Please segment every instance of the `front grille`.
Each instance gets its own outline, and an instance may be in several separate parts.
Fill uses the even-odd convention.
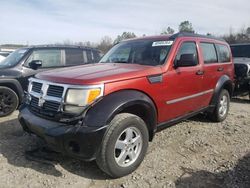
[[[35,97],[32,97],[30,103],[31,106],[37,108],[38,107],[38,103],[39,99]]]
[[[48,111],[56,113],[59,109],[60,105],[60,103],[52,101],[45,101],[42,107],[39,107],[38,105],[39,99],[36,97],[31,96],[33,97],[31,97],[30,106],[36,109],[37,110]]]
[[[60,105],[61,104],[53,101],[46,101],[43,106],[44,109],[47,110],[53,111],[56,112],[59,110]]]
[[[39,81],[36,80],[32,82],[31,83],[32,86],[30,91],[29,92],[31,98],[30,99],[30,109],[35,112],[45,116],[54,117],[60,111],[61,101],[63,101],[64,86],[47,82]]]
[[[47,91],[47,95],[49,96],[61,98],[63,94],[64,88],[62,86],[50,85],[49,86],[49,87]]]
[[[42,87],[42,83],[37,82],[33,82],[32,87],[32,91],[39,93],[40,93]]]

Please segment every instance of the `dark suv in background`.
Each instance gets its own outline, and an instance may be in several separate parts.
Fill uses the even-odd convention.
[[[24,91],[27,90],[28,82],[28,78],[39,72],[56,68],[63,67],[67,67],[85,64],[89,63],[98,62],[100,58],[100,51],[89,47],[71,46],[54,45],[52,46],[49,45],[45,46],[36,46],[21,48],[15,51],[0,63],[0,117],[6,116],[10,114],[17,108],[19,104],[22,99]]]

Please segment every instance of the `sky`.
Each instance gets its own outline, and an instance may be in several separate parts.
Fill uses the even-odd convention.
[[[169,26],[178,31],[178,26],[182,21],[189,20],[193,25],[195,31],[201,34],[211,33],[217,35],[221,35],[229,32],[230,28],[235,32],[243,28],[250,26],[250,0],[206,0],[208,1],[196,0],[105,0],[0,0],[0,44],[12,43],[19,44],[48,44],[66,41],[78,42],[85,41],[98,42],[104,36],[111,36],[113,39],[124,31],[133,32],[138,36],[145,35],[155,35],[160,34],[163,29]]]

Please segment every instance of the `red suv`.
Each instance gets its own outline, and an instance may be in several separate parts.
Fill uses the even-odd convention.
[[[145,156],[148,146],[148,141],[152,141],[154,134],[158,131],[201,112],[206,112],[213,121],[219,122],[224,120],[228,114],[230,98],[234,87],[233,83],[234,71],[230,47],[225,41],[211,37],[185,33],[180,33],[169,36],[159,36],[138,38],[121,42],[117,44],[103,57],[99,63],[79,66],[40,73],[30,80],[28,92],[25,103],[20,109],[19,120],[24,130],[37,135],[45,140],[52,149],[74,157],[86,160],[96,160],[99,167],[112,177],[119,177],[129,174],[139,166]]]

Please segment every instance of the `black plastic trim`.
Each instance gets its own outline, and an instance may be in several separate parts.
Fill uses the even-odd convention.
[[[3,78],[1,78],[0,81],[0,86],[4,86],[8,87],[8,85],[11,85],[15,87],[15,93],[16,91],[19,98],[20,104],[22,101],[24,96],[24,92],[22,87],[20,83],[15,79]],[[7,85],[7,86],[5,85],[6,83]]]
[[[123,111],[131,107],[138,106],[140,106],[146,113],[146,118],[149,122],[146,122],[150,132],[154,132],[154,129],[156,129],[157,119],[157,111],[154,103],[151,98],[148,97],[145,93],[135,90],[123,90],[113,93],[112,93],[106,96],[87,111],[84,120],[85,125],[90,127],[94,126],[96,127],[100,127],[104,125],[108,125],[114,117],[114,116]]]
[[[218,98],[222,89],[227,85],[230,87],[230,91],[229,92],[230,96],[232,96],[234,88],[234,85],[232,81],[227,75],[222,75],[224,76],[221,76],[216,85],[216,87],[215,87],[213,96],[210,102],[211,107],[212,106],[215,106]]]
[[[158,132],[164,129],[176,124],[180,122],[196,115],[202,112],[204,112],[210,108],[210,106],[203,108],[197,111],[191,112],[187,114],[186,114],[183,116],[178,117],[174,119],[172,119],[169,121],[158,124],[157,127],[156,131]]]

